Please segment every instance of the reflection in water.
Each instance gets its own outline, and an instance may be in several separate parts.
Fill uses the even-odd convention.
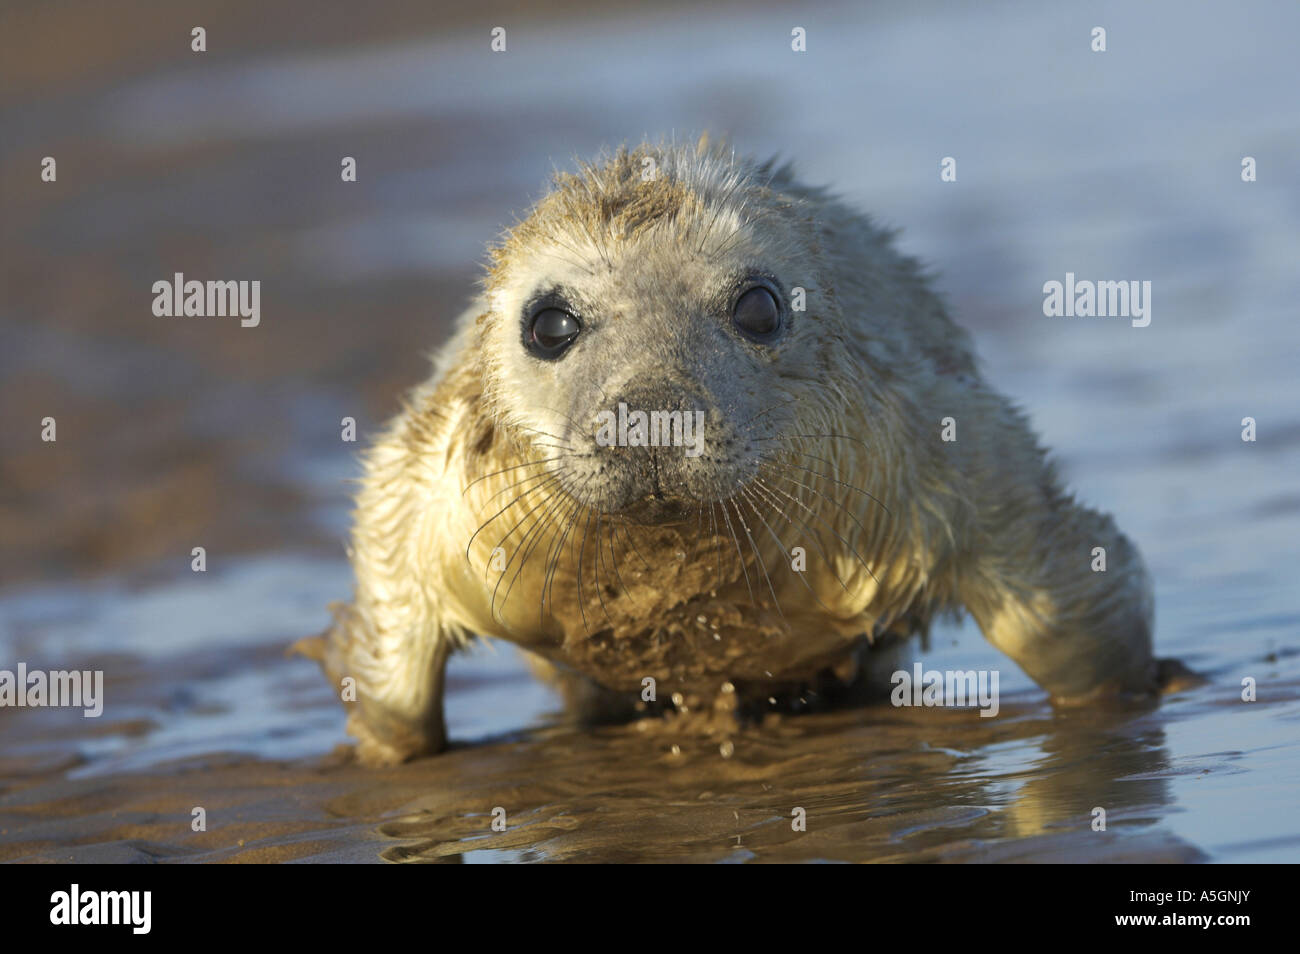
[[[1197,849],[1157,829],[1170,800],[1167,785],[1158,777],[1125,782],[1133,771],[1160,772],[1164,764],[1159,730],[1129,735],[1118,717],[1111,724],[1079,725],[1021,712],[990,734],[973,713],[931,713],[913,720],[882,709],[795,718],[736,739],[735,755],[724,761],[714,740],[681,735],[663,726],[604,733],[597,739],[558,736],[516,749],[499,765],[476,764],[472,779],[416,797],[400,819],[382,825],[382,833],[405,842],[382,853],[393,861],[448,861],[473,851],[530,852],[545,860],[737,860],[924,861],[1032,859],[1070,861],[1199,859]],[[526,779],[530,803],[511,810],[512,779]],[[490,811],[499,806],[507,812],[508,830],[493,832]],[[1107,832],[1092,831],[1092,808],[1107,808]],[[806,812],[806,831],[795,831],[793,812]],[[941,749],[923,741],[935,735],[945,740]],[[669,738],[681,748],[672,755]]]

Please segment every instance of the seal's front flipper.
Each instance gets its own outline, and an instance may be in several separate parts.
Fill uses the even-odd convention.
[[[1156,681],[1159,692],[1163,695],[1172,694],[1207,684],[1209,680],[1205,677],[1195,672],[1177,659],[1168,658],[1156,660],[1157,670]]]
[[[1140,554],[1108,517],[1052,492],[1026,504],[1020,520],[989,536],[989,549],[980,555],[963,585],[963,600],[988,639],[1009,656],[1060,704],[1089,704],[1108,698],[1154,697],[1159,693],[1158,668],[1152,651],[1153,605],[1150,582]]]
[[[357,739],[357,758],[366,765],[393,765],[417,756],[438,753],[447,746],[442,697],[446,664],[452,650],[452,640],[440,633],[418,638],[410,634],[380,635],[366,613],[353,604],[335,604],[330,607],[335,617],[334,624],[322,634],[297,641],[289,650],[317,660],[348,710],[347,731]]]

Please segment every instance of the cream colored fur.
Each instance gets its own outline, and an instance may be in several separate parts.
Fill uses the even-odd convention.
[[[702,141],[698,147],[642,146],[557,178],[552,190],[497,247],[484,289],[424,382],[369,449],[351,544],[357,591],[328,634],[302,644],[334,681],[357,680],[348,726],[367,762],[389,763],[443,748],[442,675],[449,653],[479,636],[502,638],[633,700],[645,675],[657,678],[660,695],[732,681],[758,688],[797,683],[852,656],[864,636],[917,627],[942,610],[968,609],[987,637],[1061,703],[1153,690],[1151,589],[1140,555],[1109,518],[1072,501],[1020,412],[981,379],[966,332],[955,326],[913,262],[894,251],[890,235],[824,192],[801,186],[787,170],[746,160]],[[709,389],[735,415],[747,452],[731,451],[725,473],[750,474],[763,447],[765,470],[687,525],[629,527],[583,498],[605,478],[576,457],[569,477],[546,484],[556,448],[586,397],[575,388],[635,389],[648,373],[667,395],[676,387]],[[807,291],[807,311],[794,314],[792,335],[771,353],[732,341],[696,292],[754,264]],[[589,357],[539,363],[521,347],[520,310],[541,284],[569,286],[586,304]],[[505,575],[490,568],[497,544],[514,559]],[[807,550],[807,572],[789,571],[794,545]],[[1091,570],[1093,547],[1106,549],[1106,572]],[[956,420],[957,441],[939,439],[946,417]],[[537,548],[525,554],[529,529]]]

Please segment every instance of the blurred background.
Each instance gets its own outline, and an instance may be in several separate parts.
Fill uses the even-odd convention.
[[[296,757],[342,739],[342,713],[309,663],[280,661],[282,646],[325,625],[325,603],[351,592],[344,550],[357,452],[415,382],[479,279],[484,247],[541,195],[551,170],[620,142],[726,133],[740,151],[779,155],[901,232],[901,247],[930,264],[957,320],[972,329],[990,381],[1024,405],[1082,498],[1111,512],[1143,550],[1156,580],[1160,650],[1220,676],[1230,700],[1243,673],[1286,686],[1287,706],[1251,723],[1249,735],[1272,760],[1249,796],[1259,830],[1221,836],[1211,820],[1244,797],[1231,783],[1199,814],[1174,793],[1160,816],[1211,855],[1250,858],[1225,846],[1259,842],[1294,853],[1300,827],[1278,821],[1296,793],[1297,532],[1300,528],[1300,415],[1296,371],[1300,290],[1300,5],[1290,2],[748,4],[506,3],[31,2],[4,0],[0,27],[0,666],[103,663],[119,703],[111,732],[56,713],[3,713],[0,754],[84,775],[222,748]],[[465,739],[526,724],[551,703],[510,657],[453,669],[453,734]],[[151,284],[180,272],[188,278],[261,280],[261,323],[153,316]],[[1044,318],[1042,285],[1070,271],[1080,278],[1152,282],[1152,322]],[[932,660],[1009,667],[967,626],[950,626]],[[1185,710],[1211,753],[1248,751],[1212,708]],[[358,443],[340,441],[342,417],[358,420]],[[207,549],[207,574],[189,570],[194,546]],[[340,181],[342,157],[356,157],[357,182]],[[940,181],[941,158],[957,159],[957,182]],[[57,443],[39,440],[45,416],[57,419]],[[57,159],[57,182],[40,181],[44,156]],[[1245,416],[1258,420],[1258,442],[1240,440]],[[506,28],[506,52],[490,51],[491,29]],[[1259,181],[1242,182],[1242,157],[1254,157]],[[207,52],[191,51],[191,29],[205,28]],[[807,52],[791,51],[793,27],[806,29]],[[1107,29],[1107,52],[1091,51],[1095,26]],[[1037,699],[1027,679],[1002,684]]]

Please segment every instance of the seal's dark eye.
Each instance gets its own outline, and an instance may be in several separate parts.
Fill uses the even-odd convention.
[[[546,308],[537,312],[533,317],[530,325],[527,342],[530,349],[541,358],[557,358],[577,337],[582,328],[575,317],[562,310],[555,308]]]
[[[744,292],[736,302],[733,313],[733,319],[737,327],[748,336],[757,339],[769,339],[779,330],[781,318],[780,309],[774,296],[766,287],[756,286]]]

